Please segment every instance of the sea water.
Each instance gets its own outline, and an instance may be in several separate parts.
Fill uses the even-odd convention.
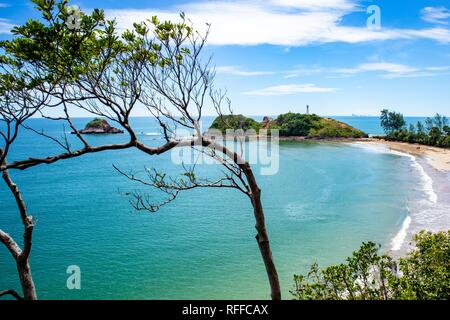
[[[214,189],[199,189],[183,193],[173,202],[163,207],[157,213],[135,212],[129,202],[129,194],[135,191],[146,192],[155,200],[163,199],[160,194],[126,179],[113,168],[113,164],[128,172],[142,173],[149,167],[175,176],[183,171],[171,163],[170,154],[151,156],[130,149],[99,153],[32,168],[25,171],[13,171],[12,176],[20,187],[30,212],[36,219],[31,264],[39,298],[51,299],[266,299],[270,297],[268,282],[255,238],[254,217],[249,199],[237,190]],[[411,208],[418,200],[430,202],[430,192],[425,189],[427,182],[409,157],[348,144],[280,142],[279,173],[271,176],[261,176],[256,165],[255,170],[262,192],[262,197],[271,244],[285,298],[289,299],[295,273],[306,273],[312,263],[317,262],[323,266],[341,262],[364,241],[374,241],[382,244],[384,250],[392,250],[394,245],[401,246],[409,231],[405,224],[411,217]],[[26,131],[14,146],[9,161],[31,156],[45,156],[62,152],[53,142]],[[22,229],[18,213],[4,184],[0,182],[0,228],[20,240]],[[12,258],[6,249],[0,245],[0,289],[20,288]],[[163,142],[160,133],[153,119],[135,118],[133,122],[140,140],[153,147]],[[377,118],[337,118],[375,135],[382,133]],[[29,125],[60,137],[70,130],[57,122],[41,119],[32,119]],[[68,266],[77,265],[81,271],[81,290],[69,290],[66,285]],[[87,136],[94,145],[127,141],[125,135]],[[215,176],[218,171],[217,166],[202,165],[197,168],[199,176]],[[89,119],[75,119],[76,126],[82,128]],[[67,136],[76,148],[74,136]],[[205,127],[213,120],[208,118]]]

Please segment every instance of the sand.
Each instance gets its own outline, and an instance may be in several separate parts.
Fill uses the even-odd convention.
[[[400,142],[387,141],[378,139],[365,139],[361,140],[355,143],[381,144],[386,146],[392,150],[407,153],[416,156],[425,158],[430,165],[434,168],[440,171],[450,172],[450,149],[446,149],[442,148],[427,146],[416,144],[412,144]]]

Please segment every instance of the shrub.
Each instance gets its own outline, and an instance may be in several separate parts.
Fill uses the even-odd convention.
[[[351,257],[347,258],[346,263],[335,265],[319,270],[318,265],[313,263],[308,275],[294,275],[294,287],[291,291],[295,299],[304,300],[370,300],[409,299],[432,300],[443,299],[448,300],[450,296],[450,231],[434,233],[427,233],[422,231],[414,237],[416,248],[405,257],[396,262],[393,258],[387,255],[379,255],[379,246],[372,242],[363,243],[360,249],[354,252]]]
[[[447,136],[443,138],[442,139],[440,143],[440,145],[441,147],[450,148],[450,135]]]
[[[321,118],[316,115],[297,114],[291,113],[286,113],[288,114],[283,114],[277,117],[275,121],[276,125],[278,125],[280,129],[280,136],[308,136],[310,130],[319,127]]]
[[[448,138],[450,128],[448,125],[448,119],[444,116],[437,114],[432,118],[427,118],[425,121],[425,125],[419,121],[416,126],[411,124],[407,130],[402,114],[388,111],[387,109],[381,111],[381,125],[386,133],[385,139],[394,141],[398,141],[412,143],[418,143],[433,146],[446,147],[446,148],[450,147],[450,143]]]
[[[256,130],[254,131],[259,132],[261,125],[256,121],[250,118],[248,118],[242,115],[224,115],[216,118],[213,122],[210,128],[220,130],[223,134],[228,129],[236,130],[237,129],[241,129],[245,131],[251,129]]]

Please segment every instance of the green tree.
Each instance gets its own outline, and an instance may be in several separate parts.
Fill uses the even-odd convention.
[[[448,138],[449,127],[448,124],[448,120],[445,116],[438,114],[431,118],[431,117],[426,118],[425,123],[418,121],[416,127],[412,124],[409,125],[408,129],[405,129],[405,121],[403,117],[400,113],[390,112],[386,109],[381,111],[380,121],[383,128],[387,135],[386,139],[411,143],[417,143],[441,147],[450,147],[450,138]]]
[[[422,231],[414,237],[415,249],[406,256],[398,261],[387,255],[379,255],[379,246],[372,242],[363,243],[360,249],[354,252],[351,257],[347,258],[346,263],[330,266],[324,269],[320,270],[317,264],[313,264],[309,272],[305,275],[294,275],[294,287],[291,291],[294,299],[305,300],[386,300],[395,299],[446,300],[450,299],[450,231],[433,233]]]
[[[443,128],[443,130],[446,135],[450,135],[450,127],[449,125],[445,125]]]
[[[441,133],[443,134],[444,132],[444,127],[448,125],[448,119],[444,116],[437,113],[434,117],[432,121],[433,121],[433,126],[438,128]]]
[[[398,278],[398,283],[393,282],[398,296],[397,298],[404,299],[435,300],[439,299],[446,300],[450,299],[450,231],[434,233],[426,232],[422,231],[414,237],[416,248],[406,257],[400,259],[399,266],[402,276]]]
[[[221,179],[197,178],[192,168],[183,167],[184,172],[177,178],[151,170],[141,180],[114,167],[126,177],[151,189],[156,196],[140,193],[130,193],[130,201],[136,210],[144,210],[154,212],[175,200],[181,192],[199,188],[232,188],[246,195],[255,220],[256,240],[266,271],[273,299],[281,299],[281,291],[265,221],[261,192],[251,165],[236,152],[205,136],[200,128],[204,107],[213,106],[219,114],[226,97],[224,93],[214,88],[214,72],[209,59],[203,60],[209,29],[205,33],[197,32],[187,18],[181,13],[181,22],[161,21],[156,17],[135,23],[132,29],[122,32],[116,29],[115,21],[105,19],[102,10],[95,10],[90,14],[80,13],[80,25],[75,29],[69,28],[67,23],[71,12],[67,0],[32,0],[43,17],[29,20],[23,25],[14,28],[12,39],[0,43],[0,63],[7,63],[14,66],[8,69],[14,80],[24,77],[18,67],[26,66],[24,74],[33,73],[39,74],[38,83],[28,87],[26,82],[7,81],[23,89],[51,96],[50,100],[36,106],[36,112],[49,119],[63,121],[72,129],[78,142],[74,149],[67,139],[48,135],[43,132],[33,131],[58,144],[64,150],[41,158],[27,157],[8,162],[8,149],[0,148],[0,171],[4,176],[11,170],[23,170],[44,164],[50,164],[90,153],[133,148],[149,156],[156,156],[170,151],[175,148],[192,147],[217,161],[223,168]],[[126,132],[127,138],[123,143],[98,145],[91,145],[73,125],[72,111],[81,109],[93,116],[114,122]],[[158,145],[148,145],[141,141],[130,121],[130,116],[139,104],[158,122],[163,137]],[[11,120],[12,127],[26,128],[26,124],[18,123],[15,111],[20,115],[29,111],[29,100],[19,99],[11,112],[11,99],[5,96],[4,82],[1,81],[0,116]],[[37,299],[36,291],[31,284],[31,268],[18,268],[19,276],[28,287],[23,290],[25,299]],[[11,252],[17,261],[20,251],[4,230],[0,230],[0,240]],[[23,201],[18,201],[25,228],[31,232],[32,220],[23,209]],[[178,127],[193,131],[193,135],[180,137],[175,134]],[[10,144],[10,125],[5,132],[1,132],[0,136]],[[55,119],[48,114],[48,109],[61,111],[62,116]],[[12,182],[8,185],[17,199],[19,191]],[[27,264],[30,251],[26,245],[25,255]],[[3,294],[19,294],[12,290],[6,290]],[[18,93],[14,86],[11,91]]]
[[[418,121],[416,127],[417,125],[417,134],[422,135],[420,134],[425,134],[425,129],[422,122]]]
[[[442,134],[438,127],[432,127],[430,131],[429,132],[429,144],[432,145],[437,145],[441,138]]]
[[[432,129],[434,127],[434,123],[432,118],[429,117],[425,119],[425,124],[426,132],[429,133]]]
[[[405,127],[406,123],[402,114],[401,113],[391,112],[387,109],[383,109],[381,112],[380,121],[381,119],[381,125],[386,134],[390,135],[396,131],[398,131]]]

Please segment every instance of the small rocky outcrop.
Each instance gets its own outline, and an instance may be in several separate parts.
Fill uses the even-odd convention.
[[[261,123],[261,128],[264,129],[269,129],[274,122],[273,118],[266,116],[265,115]]]
[[[79,131],[80,134],[119,134],[124,133],[124,131],[111,126],[105,119],[104,119],[97,118],[87,123],[84,129]],[[72,134],[76,134],[76,132],[72,132]]]

